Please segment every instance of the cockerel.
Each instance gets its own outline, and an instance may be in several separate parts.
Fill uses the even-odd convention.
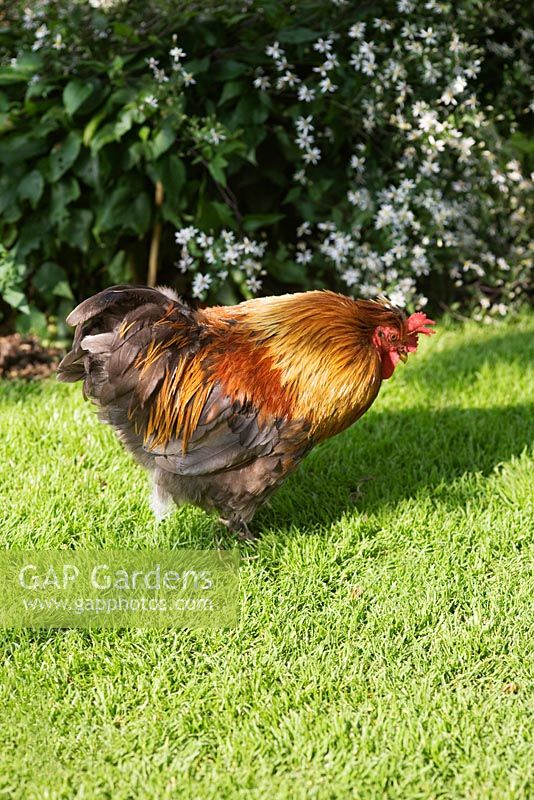
[[[220,514],[221,520],[242,538],[253,538],[247,526],[254,514],[315,445],[343,431],[363,415],[377,397],[382,380],[390,378],[397,363],[418,348],[418,334],[431,334],[433,322],[423,313],[405,314],[386,300],[356,300],[326,290],[248,300],[236,306],[192,310],[171,289],[124,286],[112,287],[82,302],[66,320],[76,327],[73,346],[59,366],[59,379],[68,382],[84,380],[84,394],[98,405],[100,418],[111,425],[139,463],[150,471],[153,486],[152,507],[157,517],[163,516],[172,503],[191,503]]]

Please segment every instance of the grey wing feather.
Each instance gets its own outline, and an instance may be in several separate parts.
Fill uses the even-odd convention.
[[[195,431],[188,443],[187,450],[184,455],[182,439],[174,439],[165,446],[153,448],[149,441],[145,448],[156,456],[156,465],[165,470],[180,475],[189,476],[208,475],[241,467],[259,457],[270,454],[274,450],[280,439],[278,428],[274,421],[260,423],[257,410],[245,408],[233,402],[223,394],[220,386],[216,385],[208,398]]]

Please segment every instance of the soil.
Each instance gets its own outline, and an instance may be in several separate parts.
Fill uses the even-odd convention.
[[[64,353],[60,348],[44,347],[35,337],[21,336],[19,333],[0,337],[0,378],[16,379],[14,378],[33,379],[46,378],[55,372],[58,364]]]

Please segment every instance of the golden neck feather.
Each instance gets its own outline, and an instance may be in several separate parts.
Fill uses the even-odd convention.
[[[327,438],[352,424],[373,402],[380,387],[380,359],[368,336],[359,331],[357,302],[347,297],[327,291],[310,292],[251,300],[234,307],[216,310],[219,317],[239,319],[248,330],[248,336],[256,345],[265,347],[272,361],[272,366],[279,371],[283,388],[293,409],[293,416],[306,419],[310,422],[312,434],[319,439]]]

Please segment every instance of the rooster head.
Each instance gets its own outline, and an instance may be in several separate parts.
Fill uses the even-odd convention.
[[[375,328],[372,338],[372,343],[380,354],[382,362],[382,378],[387,379],[391,377],[399,360],[406,362],[408,354],[417,350],[419,334],[430,335],[436,332],[427,326],[436,324],[422,312],[416,312],[403,321],[399,320],[399,326],[379,325]]]

